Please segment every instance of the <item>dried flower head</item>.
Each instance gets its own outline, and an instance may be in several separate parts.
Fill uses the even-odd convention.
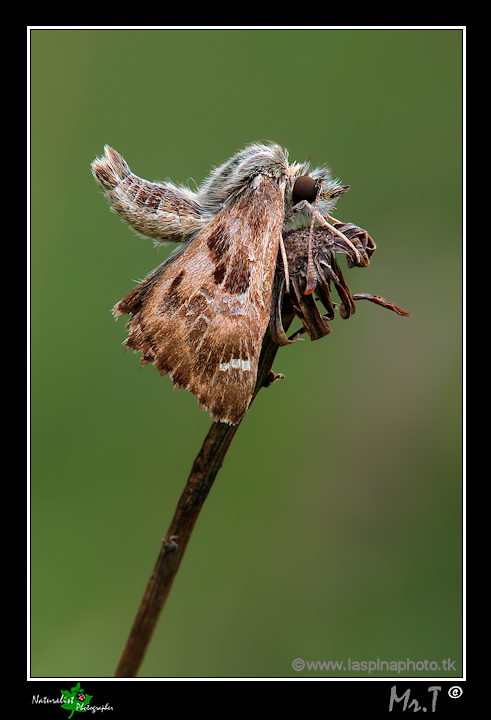
[[[283,345],[295,342],[305,331],[313,341],[332,332],[327,321],[334,318],[336,304],[331,297],[331,290],[333,285],[339,297],[339,315],[346,320],[356,311],[355,300],[367,300],[392,310],[403,316],[410,316],[407,312],[377,296],[363,293],[352,295],[337,261],[336,253],[346,254],[348,267],[367,267],[377,246],[366,231],[351,223],[336,222],[330,227],[303,228],[285,233],[283,237],[288,268],[287,274],[284,268],[283,259],[279,255],[274,282],[269,331],[276,344]],[[296,314],[301,320],[304,327],[288,338],[284,330],[282,317]],[[311,251],[316,285],[313,293],[308,285],[309,266],[309,251]],[[314,296],[314,292],[327,313],[323,314],[319,311],[319,305]],[[289,283],[288,293],[286,277]]]

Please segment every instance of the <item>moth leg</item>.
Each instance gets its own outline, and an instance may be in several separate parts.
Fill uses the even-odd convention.
[[[346,246],[350,249],[356,260],[356,264],[364,265],[358,250],[348,238],[343,233],[328,222],[328,219],[334,222],[339,222],[332,218],[326,214],[324,215],[320,212],[307,200],[302,200],[293,207],[286,219],[286,229],[296,229],[316,220],[321,226],[326,227],[334,234],[340,238]]]
[[[316,212],[316,218],[319,221],[320,225],[329,228],[330,231],[342,239],[346,246],[350,248],[356,259],[356,264],[364,264],[358,250],[356,248],[346,236],[327,221],[320,213]]]
[[[350,240],[340,231],[327,221],[326,217],[335,222],[338,222],[328,215],[324,216],[309,202],[306,200],[302,200],[294,207],[294,213],[309,219],[318,221],[321,226],[326,227],[334,234],[340,238],[347,247],[349,247],[356,259],[356,263],[363,264],[362,259],[359,252]]]
[[[286,285],[285,290],[286,293],[289,293],[290,289],[288,262],[286,252],[282,235],[281,234],[279,244],[280,246],[280,250],[282,258],[284,270],[285,284]]]

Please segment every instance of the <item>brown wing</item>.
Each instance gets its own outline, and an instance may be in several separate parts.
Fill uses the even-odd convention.
[[[201,406],[210,410],[212,419],[235,424],[239,422],[248,408],[254,390],[262,341],[269,322],[273,278],[283,220],[283,192],[276,181],[260,175],[244,192],[232,199],[191,244],[152,273],[114,308],[114,315],[133,314],[127,326],[130,334],[125,344],[132,349],[142,351],[142,364],[153,363],[162,374],[169,374],[175,386],[186,388],[196,396]]]

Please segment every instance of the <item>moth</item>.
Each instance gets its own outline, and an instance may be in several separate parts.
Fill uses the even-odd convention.
[[[283,291],[289,292],[288,262],[283,238],[296,229],[311,227],[307,237],[305,296],[311,294],[316,284],[311,248],[312,228],[319,225],[340,242],[344,242],[355,262],[359,252],[331,214],[339,197],[350,188],[333,178],[326,167],[310,168],[310,161],[290,164],[287,150],[274,143],[253,143],[213,170],[196,191],[167,182],[149,182],[134,175],[121,155],[106,145],[103,156],[92,162],[93,175],[114,211],[137,231],[154,239],[155,243],[180,242],[179,248],[112,309],[116,318],[129,313],[127,347],[141,352],[141,365],[153,363],[162,375],[168,374],[177,388],[185,388],[195,395],[201,407],[209,410],[212,420],[238,424],[246,412],[253,396],[261,347],[270,320],[275,269],[281,257],[284,276]]]

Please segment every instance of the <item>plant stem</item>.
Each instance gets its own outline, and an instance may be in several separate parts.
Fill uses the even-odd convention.
[[[159,617],[170,591],[198,516],[239,426],[214,421],[195,460],[185,488],[181,496],[163,543],[121,658],[114,677],[136,677],[151,639]],[[274,377],[271,372],[272,365],[279,346],[271,338],[267,331],[265,337],[259,362],[257,381],[253,400],[262,387],[269,384]],[[284,319],[285,328],[291,323],[293,317]]]

